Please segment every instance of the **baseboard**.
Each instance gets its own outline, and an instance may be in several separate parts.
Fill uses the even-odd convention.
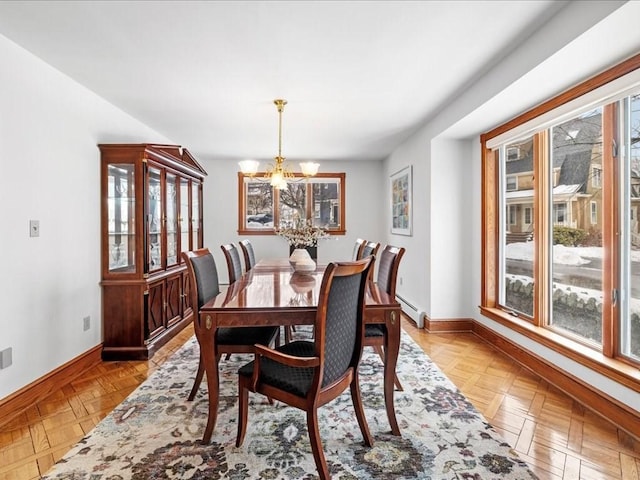
[[[424,330],[434,333],[446,333],[471,332],[552,385],[562,391],[588,409],[611,423],[638,441],[640,441],[640,413],[619,401],[559,368],[554,364],[523,348],[519,345],[473,319],[430,319],[425,316]]]
[[[2,411],[2,417],[0,421],[0,427],[8,423],[27,409],[53,392],[59,389],[61,385],[67,384],[76,378],[90,368],[101,362],[101,355],[102,345],[100,344],[62,365],[38,379],[6,397],[0,400],[0,411]]]
[[[473,331],[474,320],[469,318],[454,318],[432,319],[425,315],[424,317],[424,329],[431,333],[468,332]]]

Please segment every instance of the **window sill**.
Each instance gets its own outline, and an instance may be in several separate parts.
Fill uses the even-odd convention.
[[[480,306],[480,310],[482,315],[493,320],[562,355],[636,392],[640,392],[640,369],[623,361],[607,357],[601,353],[556,333],[548,329],[535,326],[525,320],[515,317],[500,309]]]

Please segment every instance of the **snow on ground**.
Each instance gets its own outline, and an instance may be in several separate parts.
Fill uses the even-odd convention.
[[[553,245],[553,261],[555,264],[574,265],[582,265],[590,263],[590,258],[595,258],[599,259],[603,258],[603,247],[568,247],[561,245]],[[506,245],[505,256],[509,259],[533,261],[533,252],[534,242],[522,242],[518,243],[513,243]],[[633,250],[631,253],[631,262],[640,262],[640,251]]]
[[[558,264],[573,265],[584,265],[590,263],[590,259],[601,259],[603,256],[603,247],[566,247],[562,245],[554,245],[553,249],[554,255],[554,263]],[[533,261],[533,250],[534,242],[527,242],[525,243],[513,243],[506,246],[506,258],[517,260],[522,260]],[[597,299],[602,300],[602,291],[554,282],[554,289],[559,288],[569,293],[574,292],[581,298],[585,300],[592,297]],[[629,298],[629,308],[630,312],[640,315],[640,299],[634,298]],[[527,276],[508,274],[505,276],[513,281],[519,280],[526,285],[532,283],[532,278]],[[630,257],[632,262],[640,262],[640,251],[633,250]]]

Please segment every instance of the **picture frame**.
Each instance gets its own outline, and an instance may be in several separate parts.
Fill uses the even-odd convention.
[[[391,220],[392,218],[391,231],[392,234],[412,236],[412,166],[409,165],[390,176],[391,200]]]

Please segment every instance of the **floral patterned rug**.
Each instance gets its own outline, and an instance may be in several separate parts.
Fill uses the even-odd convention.
[[[206,381],[193,403],[186,400],[191,387],[198,361],[198,345],[194,336],[186,344],[53,467],[44,479],[231,479],[235,480],[256,479],[316,479],[317,474],[307,433],[305,413],[277,402],[271,406],[262,395],[250,396],[249,422],[244,443],[239,449],[235,447],[237,423],[237,370],[252,357],[237,354],[221,362],[220,406],[216,428],[211,444],[203,446],[200,442],[207,418]],[[323,445],[332,478],[340,480],[379,479],[536,479],[535,475],[404,331],[397,372],[405,391],[395,393],[396,413],[403,437],[391,436],[382,394],[382,366],[379,356],[366,348],[361,367],[361,385],[366,414],[375,445],[371,448],[364,447],[348,391],[319,410]]]

